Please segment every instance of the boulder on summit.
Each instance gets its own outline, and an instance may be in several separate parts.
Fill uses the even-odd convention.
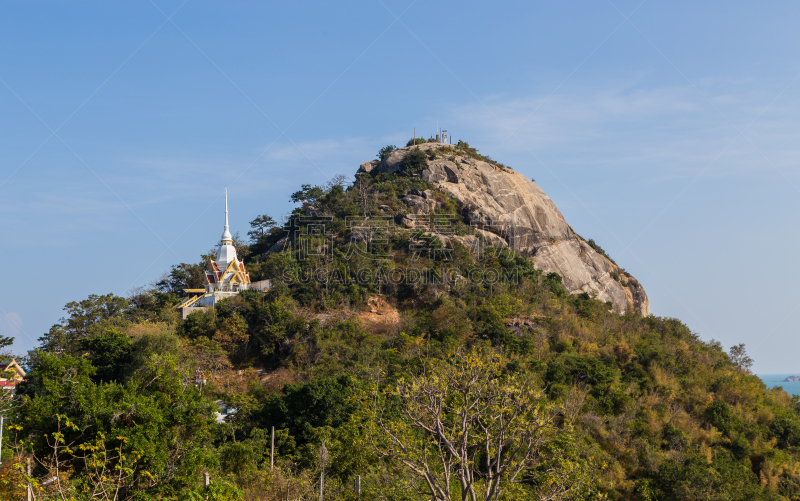
[[[552,201],[536,183],[514,170],[452,145],[441,143],[427,143],[392,151],[380,161],[364,162],[358,172],[378,172],[393,173],[401,170],[403,159],[414,150],[428,154],[428,165],[419,175],[440,191],[460,201],[470,225],[495,235],[494,245],[503,244],[532,259],[537,268],[547,273],[554,272],[562,276],[565,288],[573,294],[585,292],[602,301],[611,302],[615,311],[623,313],[632,308],[641,315],[649,316],[649,302],[646,292],[636,279],[628,274],[574,231]],[[437,205],[424,196],[408,194],[402,199],[415,213],[427,213]]]

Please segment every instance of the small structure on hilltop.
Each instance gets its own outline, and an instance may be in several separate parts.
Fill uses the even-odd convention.
[[[24,381],[25,372],[16,361],[15,358],[9,361],[0,363],[0,390],[9,391],[14,392],[17,385]]]
[[[262,292],[270,288],[269,280],[252,283],[243,263],[238,259],[232,236],[229,230],[227,188],[225,194],[225,221],[224,230],[217,251],[216,260],[209,260],[207,271],[205,289],[184,289],[187,298],[175,307],[181,310],[184,319],[192,312],[215,306],[221,300],[238,294],[244,290],[252,289]]]

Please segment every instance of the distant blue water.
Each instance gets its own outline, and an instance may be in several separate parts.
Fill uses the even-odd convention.
[[[765,383],[768,388],[772,388],[776,386],[781,386],[787,393],[800,396],[800,382],[783,382],[783,380],[790,376],[800,376],[800,372],[784,374],[757,374],[758,377]]]

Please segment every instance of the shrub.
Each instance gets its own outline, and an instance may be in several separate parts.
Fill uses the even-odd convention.
[[[377,157],[381,160],[384,160],[386,156],[397,149],[398,148],[394,145],[387,145],[379,150]]]
[[[239,345],[246,343],[249,339],[248,326],[245,320],[239,314],[223,319],[219,328],[214,334],[213,339],[219,343],[225,350],[230,350]]]
[[[696,499],[746,501],[776,498],[770,490],[763,490],[759,487],[758,478],[750,469],[736,461],[727,454],[721,451],[710,465],[704,456],[691,456],[681,463],[671,459],[663,463],[653,475],[652,484],[654,496],[650,499],[681,500]]]
[[[773,420],[769,427],[773,436],[778,439],[778,446],[784,448],[800,444],[800,421],[795,417],[787,415],[777,417]]]
[[[423,138],[417,138],[415,139],[411,139],[407,142],[406,147],[422,144],[426,143],[427,141]]]
[[[427,168],[428,164],[426,154],[418,149],[414,149],[403,158],[400,163],[400,169],[404,174],[411,175],[417,175]]]
[[[690,443],[683,431],[677,428],[670,423],[666,423],[662,428],[661,432],[664,446],[670,449],[683,449]]]
[[[596,396],[602,396],[613,382],[615,375],[613,370],[596,358],[584,357],[572,354],[563,356],[560,360],[554,360],[549,363],[545,376],[545,382],[564,385],[581,384],[589,384],[592,388],[591,393]]]
[[[244,494],[239,488],[232,484],[223,480],[215,480],[207,487],[197,487],[183,492],[178,499],[180,501],[239,501],[244,499]]]
[[[620,365],[624,365],[628,363],[633,359],[634,355],[633,351],[626,342],[623,341],[613,347],[614,354],[617,360]]]
[[[734,430],[737,424],[737,417],[733,409],[727,402],[717,399],[710,403],[704,412],[704,416],[708,422],[727,436]]]
[[[619,415],[632,400],[632,398],[623,391],[618,389],[615,389],[599,400],[599,410],[606,414]]]
[[[231,473],[241,478],[241,477],[257,468],[258,458],[251,444],[240,442],[231,442],[222,446],[219,451],[220,465],[225,473]]]
[[[344,424],[355,409],[353,398],[359,382],[347,374],[334,377],[322,377],[303,384],[286,384],[283,390],[283,396],[272,396],[265,404],[262,416],[265,424],[275,424],[276,428],[287,429],[296,440],[299,446],[313,440],[315,436],[314,429],[325,426],[338,427]]]
[[[587,242],[589,245],[591,247],[598,253],[605,257],[610,261],[616,265],[615,261],[606,253],[604,249],[597,244],[593,239],[589,239]]]
[[[193,339],[202,336],[212,338],[216,329],[216,315],[213,309],[209,308],[191,313],[184,321],[179,331],[181,335]]]

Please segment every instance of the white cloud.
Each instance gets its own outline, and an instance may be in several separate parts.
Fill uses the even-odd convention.
[[[502,140],[508,137],[511,131],[518,129],[518,134],[532,137],[539,143],[563,142],[583,138],[591,131],[596,134],[611,123],[622,121],[651,121],[654,116],[684,114],[697,108],[697,104],[692,95],[693,89],[683,86],[654,89],[632,89],[628,86],[618,86],[599,90],[595,88],[577,89],[571,93],[561,92],[550,96],[542,95],[519,97],[505,100],[495,99],[484,102],[485,106],[477,103],[469,104],[454,111],[454,116],[457,121],[473,128],[480,127],[495,129],[495,139]]]
[[[786,96],[765,108],[782,89],[762,83],[719,81],[704,82],[699,89],[689,84],[657,87],[643,87],[638,81],[605,86],[564,88],[551,96],[540,94],[512,98],[492,97],[481,104],[475,102],[451,108],[451,118],[460,130],[456,137],[466,132],[485,141],[480,151],[502,161],[536,163],[528,151],[560,167],[573,166],[608,166],[656,172],[658,176],[694,176],[711,164],[703,175],[710,177],[725,176],[772,168],[772,163],[782,168],[796,169],[796,144],[800,136],[799,103]],[[742,130],[747,138],[738,137]],[[763,159],[762,150],[769,160]]]

